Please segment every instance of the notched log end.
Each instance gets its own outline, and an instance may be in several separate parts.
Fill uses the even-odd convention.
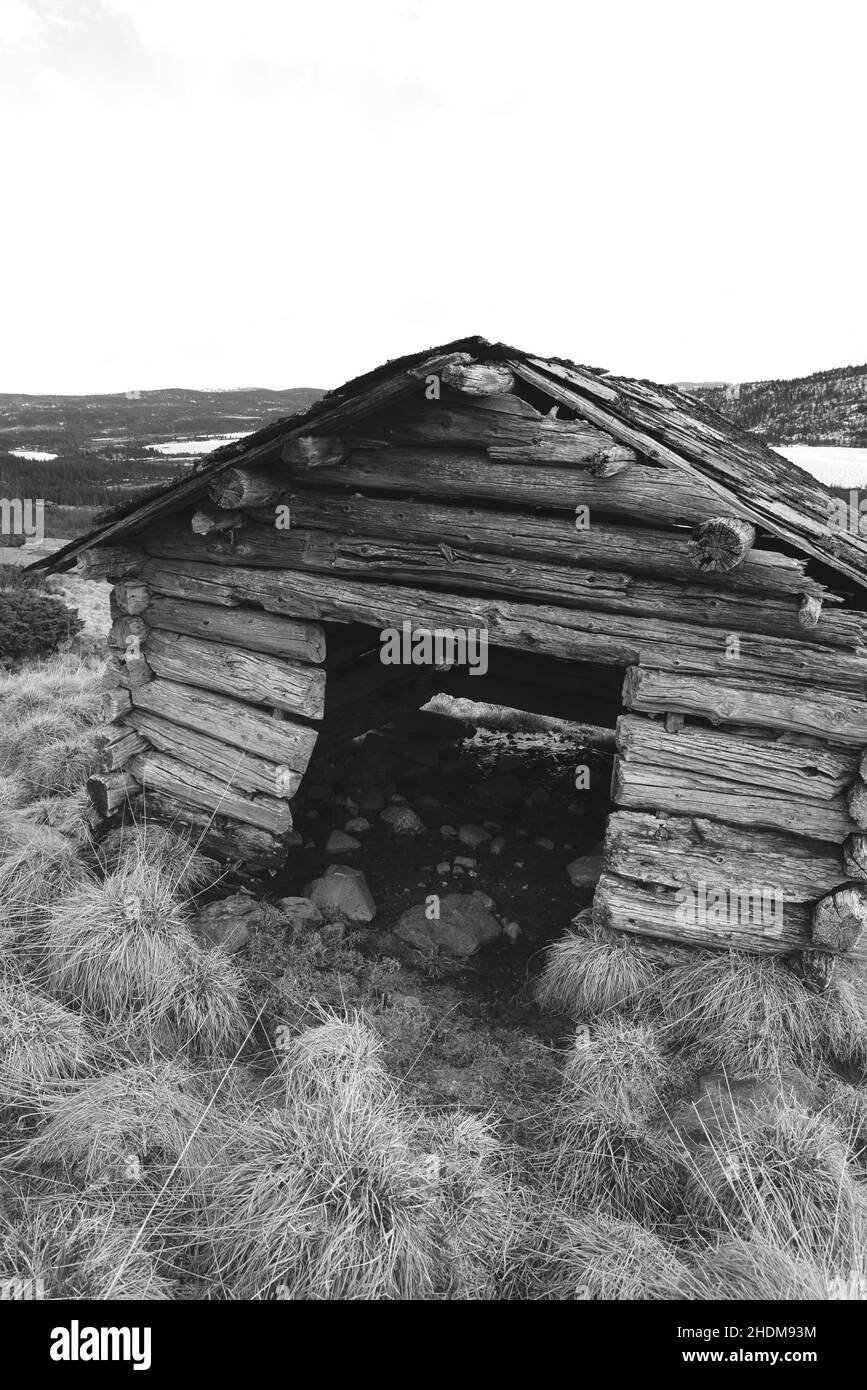
[[[860,882],[840,885],[814,905],[812,923],[812,940],[818,947],[833,951],[844,952],[850,951],[858,942],[867,923],[867,888]]]
[[[734,517],[714,517],[702,522],[694,531],[689,543],[689,552],[693,564],[703,572],[727,572],[737,567],[743,562],[756,540],[756,529],[748,522]]]

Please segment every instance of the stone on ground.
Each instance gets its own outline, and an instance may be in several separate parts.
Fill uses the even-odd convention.
[[[256,900],[245,894],[236,894],[209,904],[201,909],[194,923],[202,945],[211,948],[220,948],[229,953],[234,953],[247,944],[251,930],[260,925],[263,917],[263,908]]]
[[[468,957],[500,937],[502,929],[499,922],[475,895],[452,893],[441,897],[439,905],[439,918],[427,918],[425,904],[414,905],[402,914],[394,929],[396,936],[421,951],[439,950],[457,957]]]
[[[294,896],[287,896],[277,901],[277,907],[285,918],[290,922],[293,929],[305,929],[313,931],[323,925],[324,918],[318,907],[308,897]]]
[[[599,847],[570,861],[565,868],[572,885],[579,888],[594,888],[602,873],[602,849]]]
[[[351,852],[361,848],[361,842],[356,838],[336,828],[330,834],[325,846],[326,854],[339,854]]]
[[[306,891],[310,899],[321,912],[327,922],[343,921],[352,924],[367,924],[375,918],[376,907],[362,870],[345,865],[331,865],[324,874],[309,885]]]
[[[391,805],[380,813],[380,817],[395,835],[404,836],[414,836],[424,833],[426,828],[422,820],[411,806],[405,804]]]

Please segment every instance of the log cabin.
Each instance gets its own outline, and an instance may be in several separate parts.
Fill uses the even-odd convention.
[[[296,841],[290,809],[317,743],[329,746],[425,703],[438,688],[591,722],[615,732],[616,754],[594,919],[609,928],[670,942],[785,954],[807,978],[824,979],[841,951],[863,952],[867,897],[867,538],[839,522],[832,493],[801,469],[684,393],[471,337],[399,359],[345,384],[302,412],[214,451],[180,481],[109,515],[97,529],[38,564],[112,582],[112,624],[100,769],[88,786],[95,806],[108,818],[145,795],[149,817],[188,822],[213,851],[254,868],[279,866]],[[381,661],[380,633],[410,624],[413,631],[485,632],[492,657],[486,675]],[[776,890],[783,909],[760,920],[730,912],[684,913],[684,904],[732,891]]]

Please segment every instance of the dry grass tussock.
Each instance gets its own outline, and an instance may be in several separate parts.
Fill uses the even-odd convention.
[[[544,967],[536,983],[536,997],[542,1008],[567,1013],[576,1019],[589,1020],[604,1014],[631,1011],[645,999],[655,983],[658,971],[623,933],[615,933],[587,922],[574,925],[573,930],[548,948]]]
[[[221,864],[200,852],[197,839],[187,828],[163,826],[154,822],[141,821],[134,824],[125,824],[112,831],[101,840],[96,851],[97,861],[106,874],[128,871],[138,864],[146,865],[179,893],[190,893],[218,882],[223,872]]]
[[[281,1069],[286,1101],[250,1118],[244,1158],[226,1171],[214,1194],[206,1225],[215,1286],[223,1296],[243,1298],[385,1299],[493,1296],[506,1272],[513,1243],[519,1239],[524,1208],[515,1191],[506,1158],[489,1123],[460,1113],[433,1123],[396,1090],[381,1063],[379,1039],[361,1019],[329,1016],[294,1040]]]
[[[162,1176],[175,1167],[199,1181],[212,1171],[225,1145],[219,1113],[211,1106],[207,1087],[193,1069],[175,1060],[125,1064],[75,1084],[56,1096],[43,1127],[24,1147],[27,1161],[65,1172],[74,1180],[130,1182],[151,1169]]]
[[[705,952],[685,964],[670,969],[660,977],[655,995],[669,1042],[687,1053],[693,1065],[701,1071],[724,1069],[730,1077],[773,1076],[793,1067],[816,1067],[822,1052],[822,1034],[810,994],[790,971],[768,959],[735,952]]]
[[[13,1278],[40,1280],[45,1299],[159,1300],[171,1297],[171,1285],[159,1271],[151,1254],[137,1242],[135,1229],[118,1221],[109,1211],[94,1210],[72,1194],[17,1204],[11,1211],[0,1207],[0,1281]]]
[[[825,1115],[810,1115],[792,1104],[774,1113],[732,1129],[721,1147],[714,1144],[699,1149],[692,1157],[689,1170],[690,1205],[699,1228],[758,1239],[785,1248],[794,1243],[814,1257],[847,1257],[864,1244],[866,1208],[845,1144]]]
[[[159,1050],[173,1046],[207,1054],[240,1047],[247,1032],[247,1002],[242,978],[232,961],[221,951],[205,952],[197,945],[176,894],[175,874],[163,863],[150,864],[141,852],[104,880],[88,879],[53,906],[45,925],[47,985],[65,1002],[81,1006],[105,1019],[110,1035],[129,1046]]]
[[[4,1040],[0,1057],[0,1106],[42,1110],[63,1083],[89,1074],[103,1057],[102,1050],[80,1013],[72,1011],[32,987],[16,969],[7,965],[0,973],[0,1036]]]
[[[620,1219],[596,1212],[572,1217],[560,1212],[555,1219],[542,1269],[544,1296],[562,1300],[627,1300],[662,1301],[682,1298],[689,1271],[680,1254],[660,1236],[633,1221]]]

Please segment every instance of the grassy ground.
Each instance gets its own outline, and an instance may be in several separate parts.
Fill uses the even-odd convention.
[[[481,973],[382,954],[377,933],[326,928],[293,933],[272,901],[248,948],[235,957],[201,950],[193,927],[196,901],[226,890],[218,869],[184,835],[146,824],[94,847],[83,790],[98,714],[99,659],[66,656],[0,678],[0,1030],[7,1042],[0,1061],[0,1280],[40,1278],[48,1298],[580,1299],[863,1298],[867,1289],[863,1236],[867,1097],[867,982],[850,967],[827,996],[810,995],[786,969],[758,959],[697,952],[664,968],[579,916],[568,932],[553,918],[539,932],[554,943],[516,973]],[[720,1074],[715,1107],[696,1107],[697,1077]],[[759,1078],[758,1104],[735,1104],[744,1078]]]

